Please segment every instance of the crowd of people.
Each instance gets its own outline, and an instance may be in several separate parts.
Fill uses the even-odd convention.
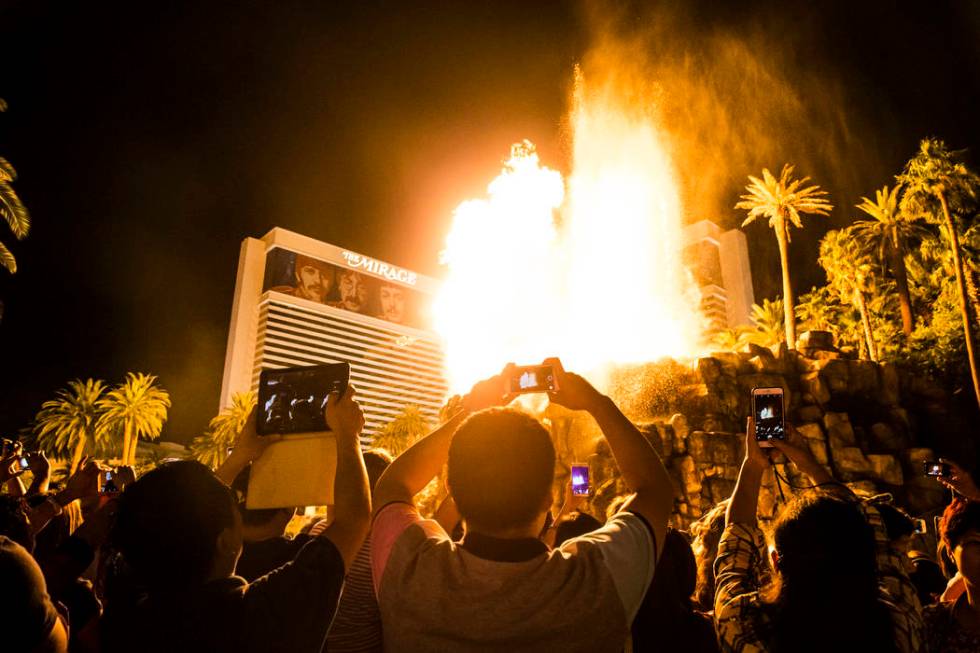
[[[225,462],[215,472],[195,461],[167,461],[137,478],[130,468],[115,469],[107,493],[105,465],[86,460],[60,489],[50,486],[50,466],[42,454],[7,448],[0,468],[0,651],[87,651],[287,651],[297,653],[327,651],[837,651],[980,652],[980,492],[967,472],[954,464],[944,482],[954,497],[938,522],[939,551],[919,551],[910,546],[916,523],[886,496],[859,498],[815,461],[795,434],[762,450],[747,423],[744,458],[733,495],[685,532],[669,527],[674,501],[672,480],[654,448],[608,397],[552,359],[559,380],[550,401],[595,418],[630,493],[602,515],[589,514],[583,498],[567,492],[561,509],[553,515],[556,453],[549,431],[535,418],[510,406],[501,376],[476,383],[450,418],[395,459],[381,451],[362,452],[358,437],[365,422],[353,387],[329,400],[325,416],[338,450],[333,501],[328,516],[287,537],[296,509],[247,509],[248,469],[276,436],[257,436],[253,412]],[[795,490],[765,534],[756,517],[763,474],[777,456],[789,459],[811,482]],[[448,496],[430,519],[416,508],[416,497],[443,472]],[[21,482],[23,457],[34,478],[29,488]]]

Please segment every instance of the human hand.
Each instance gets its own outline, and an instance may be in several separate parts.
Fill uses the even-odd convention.
[[[29,465],[31,471],[35,477],[45,477],[49,475],[50,469],[50,464],[43,451],[38,450],[31,452],[26,455]]]
[[[789,461],[793,463],[798,467],[802,469],[807,466],[817,464],[811,452],[802,435],[791,424],[786,424],[787,437],[784,439],[774,439],[769,441],[775,449],[784,454]]]
[[[579,375],[565,371],[559,358],[547,358],[542,364],[551,365],[555,373],[558,391],[548,393],[551,401],[571,410],[580,410],[593,411],[600,406],[604,396],[600,393],[585,379]]]
[[[770,460],[768,453],[761,448],[755,436],[755,424],[753,416],[749,416],[747,420],[745,446],[745,463],[752,467],[762,470],[769,466]]]
[[[132,466],[126,465],[116,467],[114,474],[114,479],[117,487],[120,492],[124,490],[126,486],[136,481],[136,476],[135,471]]]
[[[464,409],[469,412],[474,412],[488,408],[507,405],[513,397],[506,392],[506,381],[509,370],[514,367],[514,363],[509,363],[502,373],[477,382],[463,398],[461,402]]]
[[[329,429],[338,437],[349,437],[356,438],[360,434],[365,422],[361,407],[354,398],[357,389],[349,383],[346,393],[341,397],[336,393],[331,393],[328,398],[325,416]]]
[[[253,407],[232,449],[232,453],[239,459],[244,459],[251,463],[257,460],[272,442],[279,440],[281,436],[275,435],[259,436],[256,429],[257,415],[257,408]]]
[[[0,458],[0,485],[1,485],[23,474],[26,470],[21,468],[18,462],[21,456],[19,449],[15,449],[12,453]]]
[[[110,471],[109,467],[102,465],[94,460],[83,459],[77,471],[67,481],[65,487],[59,495],[62,505],[69,503],[73,500],[96,496],[100,493],[100,479],[105,471]]]
[[[948,459],[940,458],[940,462],[949,465],[951,472],[950,477],[936,477],[936,480],[952,491],[959,494],[972,501],[980,501],[980,488],[978,488],[971,475],[956,463]]]

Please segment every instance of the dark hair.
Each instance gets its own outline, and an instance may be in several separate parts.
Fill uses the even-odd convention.
[[[26,511],[27,505],[24,499],[7,495],[0,495],[0,535],[5,536],[19,544],[30,552],[34,552],[35,540]]]
[[[726,516],[729,500],[726,499],[715,506],[698,520],[691,525],[690,529],[694,539],[692,546],[695,557],[697,569],[697,578],[694,593],[694,600],[700,609],[707,612],[713,610],[715,587],[714,564],[720,540],[725,528]]]
[[[923,555],[911,559],[912,569],[909,577],[917,592],[921,605],[928,606],[936,603],[946,588],[947,580],[938,564],[933,560]]]
[[[980,503],[968,500],[961,497],[957,497],[946,507],[939,525],[939,534],[948,552],[951,557],[960,539],[968,532],[972,530],[980,531]]]
[[[364,452],[363,457],[369,481],[369,486],[372,492],[377,482],[381,475],[393,461],[392,455],[386,450],[382,448],[374,448]]]
[[[177,461],[164,464],[147,473],[126,488],[120,497],[112,539],[136,577],[151,593],[158,590],[181,590],[203,583],[213,567],[217,538],[224,529],[234,524],[234,499],[232,493],[206,466],[194,461]]]
[[[459,426],[450,446],[448,460],[448,482],[460,513],[468,523],[492,529],[505,529],[529,524],[546,508],[551,494],[555,463],[555,450],[547,430],[534,418],[516,410],[505,408],[491,408],[472,414]]]
[[[711,620],[695,610],[691,596],[694,590],[697,577],[697,567],[694,554],[686,534],[681,531],[669,529],[664,540],[663,549],[652,580],[631,628],[633,639],[634,650],[695,651],[717,651],[717,641]]]
[[[586,513],[575,511],[563,517],[555,528],[555,546],[559,546],[569,540],[591,532],[601,527],[602,523],[598,521],[595,517]]]
[[[876,503],[875,506],[880,514],[889,540],[895,540],[904,536],[909,536],[915,533],[915,523],[909,515],[898,507],[885,503]]]
[[[777,521],[773,531],[779,575],[775,580],[769,597],[774,609],[769,650],[776,652],[789,651],[871,650],[880,651],[897,650],[890,614],[879,598],[874,531],[855,502],[823,494],[799,497],[789,504]]]

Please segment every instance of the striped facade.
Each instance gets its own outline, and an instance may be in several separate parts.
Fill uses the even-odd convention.
[[[348,362],[351,366],[351,382],[357,387],[357,396],[365,415],[365,426],[361,441],[367,447],[374,435],[409,405],[416,405],[426,417],[435,422],[448,390],[444,375],[443,351],[438,338],[433,332],[293,296],[273,289],[263,290],[267,254],[275,248],[283,248],[339,265],[353,258],[345,250],[275,228],[262,239],[247,239],[243,244],[222,389],[222,407],[229,404],[233,393],[257,388],[261,370],[323,363]],[[434,280],[414,275],[412,291],[430,297],[436,287]],[[380,281],[393,284],[390,277]]]

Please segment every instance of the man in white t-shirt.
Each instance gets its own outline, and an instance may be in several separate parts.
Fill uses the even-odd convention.
[[[552,502],[555,451],[548,432],[536,419],[512,409],[498,408],[507,402],[503,375],[478,383],[462,402],[465,410],[398,457],[379,480],[374,496],[376,509],[372,533],[372,569],[382,617],[386,651],[622,651],[632,621],[652,579],[672,504],[672,483],[657,453],[618,408],[580,376],[563,371],[557,358],[547,360],[556,370],[559,390],[550,399],[572,410],[586,410],[595,418],[609,444],[626,483],[636,496],[602,528],[550,550],[538,538]],[[463,540],[456,544],[436,522],[421,518],[412,500],[448,462],[448,487],[467,526]]]

